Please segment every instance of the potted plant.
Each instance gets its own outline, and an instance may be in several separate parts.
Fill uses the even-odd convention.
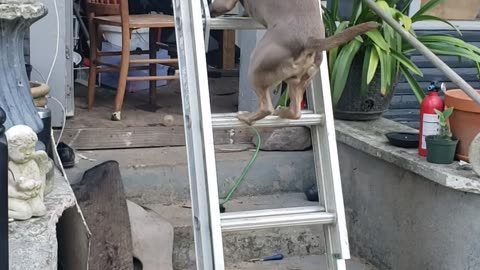
[[[450,164],[453,162],[458,142],[458,139],[454,138],[451,133],[450,128],[447,122],[449,118],[453,112],[454,108],[453,107],[449,107],[442,112],[435,109],[436,114],[437,114],[439,121],[440,130],[438,135],[430,135],[425,138],[426,142],[427,152],[427,161],[431,163],[442,164]]]
[[[405,77],[420,104],[425,95],[418,83],[415,76],[423,76],[422,72],[409,58],[409,54],[415,50],[409,43],[405,42],[397,32],[364,4],[362,0],[353,0],[352,14],[346,19],[339,18],[339,0],[331,0],[328,8],[324,8],[324,21],[327,37],[338,33],[349,27],[368,21],[378,21],[382,26],[378,29],[373,30],[339,47],[327,51],[333,104],[336,118],[351,120],[370,120],[378,118],[388,109],[395,87],[401,75]],[[447,55],[470,59],[477,63],[477,68],[480,68],[480,49],[457,38],[443,34],[431,34],[416,36],[411,24],[423,21],[441,21],[461,33],[455,26],[440,18],[425,14],[443,1],[441,0],[432,0],[428,2],[411,17],[407,15],[411,0],[377,0],[376,2],[385,12],[389,14],[428,48],[437,55]]]

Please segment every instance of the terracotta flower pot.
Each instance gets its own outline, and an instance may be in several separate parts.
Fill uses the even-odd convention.
[[[472,141],[480,132],[480,105],[476,104],[473,100],[460,89],[455,89],[446,91],[445,100],[445,105],[448,107],[453,107],[454,111],[449,120],[449,124],[453,135],[458,138],[459,142],[456,154],[457,159],[469,162],[468,154],[470,145]],[[480,94],[480,90],[476,91]]]

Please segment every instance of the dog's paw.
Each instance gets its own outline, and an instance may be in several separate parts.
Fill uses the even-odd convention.
[[[273,115],[278,116],[281,118],[290,118],[288,117],[287,117],[291,112],[289,107],[284,107],[281,106],[277,107],[273,113]]]
[[[289,107],[280,107],[282,108],[278,108],[274,111],[274,115],[281,117],[279,118],[287,119],[298,120],[301,116],[301,112],[296,112],[292,111]]]
[[[252,116],[254,115],[254,113],[248,112],[241,111],[243,112],[238,112],[237,117],[238,119],[248,125],[251,125],[255,122],[252,120]]]
[[[285,107],[280,105],[276,107],[272,114],[272,115],[277,116],[278,116],[279,111],[286,109],[288,109],[288,107]]]

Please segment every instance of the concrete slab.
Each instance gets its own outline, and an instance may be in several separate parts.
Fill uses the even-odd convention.
[[[162,217],[152,211],[148,211],[136,204],[128,200],[127,201],[128,208],[130,219],[132,235],[133,255],[142,263],[142,270],[173,270],[172,259],[174,236],[174,230],[172,225]]]
[[[317,255],[316,256],[294,257],[284,259],[280,261],[264,262],[260,262],[252,263],[246,262],[226,267],[226,269],[231,270],[327,270],[325,256]],[[364,261],[360,259],[356,258],[352,258],[351,260],[347,260],[347,265],[346,270],[376,270],[376,268]]]
[[[287,256],[305,256],[315,254],[323,254],[325,250],[323,228],[319,225],[314,226],[306,226],[258,230],[230,233],[224,233],[224,244],[225,258],[226,262],[230,264],[242,262],[254,258],[268,256],[277,253],[281,253]],[[175,227],[174,259],[174,269],[191,269],[195,264],[195,257],[193,237],[191,212],[189,201],[183,203],[174,205],[152,204],[143,205],[148,209],[152,210],[160,215],[170,222]],[[253,196],[235,198],[226,205],[228,211],[270,209],[274,208],[317,205],[316,203],[307,201],[303,193],[281,193],[273,195]]]

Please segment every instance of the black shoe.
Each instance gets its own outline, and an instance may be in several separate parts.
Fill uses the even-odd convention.
[[[70,147],[66,144],[62,142],[60,142],[57,147],[57,151],[59,155],[61,161],[64,168],[70,168],[74,167],[75,161],[75,154],[72,148]]]
[[[318,190],[316,184],[314,184],[309,188],[305,190],[305,194],[307,198],[308,201],[319,201]]]

